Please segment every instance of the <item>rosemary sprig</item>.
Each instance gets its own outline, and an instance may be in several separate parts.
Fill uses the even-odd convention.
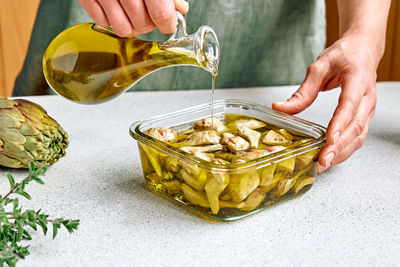
[[[21,245],[21,241],[33,240],[28,230],[30,228],[36,231],[41,228],[45,236],[48,230],[48,225],[52,224],[52,235],[54,239],[62,225],[67,231],[71,233],[77,230],[80,221],[61,218],[49,219],[50,216],[41,211],[40,209],[36,211],[32,210],[23,210],[19,205],[19,201],[18,197],[12,197],[15,195],[19,195],[30,200],[31,196],[25,191],[25,186],[30,182],[34,181],[40,184],[45,184],[40,177],[44,175],[46,171],[46,167],[35,168],[32,161],[29,167],[29,174],[21,182],[17,183],[11,174],[7,172],[7,177],[10,185],[10,189],[4,196],[0,195],[0,267],[2,267],[6,264],[10,266],[15,266],[19,259],[23,259],[30,254],[29,250],[29,246],[25,246]]]

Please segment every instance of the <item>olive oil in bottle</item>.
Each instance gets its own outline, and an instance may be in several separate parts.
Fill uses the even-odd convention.
[[[143,77],[152,72],[165,67],[177,65],[190,65],[200,67],[215,74],[218,68],[219,54],[219,44],[214,31],[207,26],[202,26],[195,34],[187,35],[184,24],[178,17],[178,30],[166,43],[149,42],[136,38],[119,38],[109,29],[103,28],[91,23],[85,23],[74,26],[64,31],[53,40],[45,52],[43,59],[43,70],[46,79],[51,88],[61,95],[76,102],[86,104],[96,104],[114,98],[127,90]]]

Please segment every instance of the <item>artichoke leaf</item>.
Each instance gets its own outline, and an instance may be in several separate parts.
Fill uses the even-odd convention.
[[[22,162],[19,160],[12,158],[9,157],[1,153],[0,154],[0,161],[1,165],[6,166],[10,168],[22,168],[23,166]]]
[[[7,99],[6,97],[0,96],[0,109],[8,108],[12,108],[16,105],[18,105],[18,102],[13,100]]]
[[[8,128],[17,128],[21,127],[23,121],[24,123],[25,119],[21,113],[16,109],[2,109],[2,111],[0,113],[0,129],[3,128],[7,127]]]

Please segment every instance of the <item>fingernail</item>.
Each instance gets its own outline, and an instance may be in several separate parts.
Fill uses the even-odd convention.
[[[320,165],[319,165],[318,169],[318,173],[324,172],[328,167]]]
[[[184,8],[188,10],[189,8],[189,3],[187,1],[183,0],[181,0],[181,4],[185,7]]]
[[[340,131],[336,131],[338,132],[335,132],[333,137],[334,139],[334,143],[337,143],[338,139],[340,135]]]
[[[325,163],[325,167],[328,168],[330,167],[335,154],[332,152],[331,152],[326,156]]]
[[[285,103],[281,101],[277,102],[274,102],[274,104],[279,105],[283,105]]]

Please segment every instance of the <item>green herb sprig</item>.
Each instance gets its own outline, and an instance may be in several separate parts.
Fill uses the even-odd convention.
[[[12,197],[15,195],[19,195],[30,200],[31,196],[25,191],[25,186],[31,182],[34,181],[40,184],[45,184],[40,177],[44,175],[46,171],[45,166],[35,169],[33,161],[29,166],[29,174],[21,182],[17,183],[14,178],[10,173],[6,173],[10,186],[10,190],[4,196],[0,195],[0,267],[3,267],[5,263],[10,266],[15,266],[19,259],[23,259],[30,254],[29,249],[29,245],[23,246],[20,242],[33,240],[28,230],[30,228],[36,231],[41,228],[45,236],[48,230],[48,224],[52,224],[52,235],[54,239],[62,225],[67,231],[71,233],[78,229],[79,220],[73,220],[61,218],[49,219],[50,216],[41,211],[41,209],[36,211],[32,210],[23,210],[19,205],[18,197]]]

